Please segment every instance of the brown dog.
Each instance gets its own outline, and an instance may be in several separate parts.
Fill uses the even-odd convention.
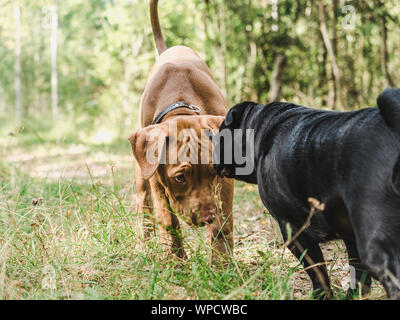
[[[149,79],[141,100],[140,111],[140,122],[142,129],[133,133],[129,139],[137,162],[136,171],[136,183],[138,191],[137,204],[137,212],[143,215],[143,235],[146,240],[154,229],[151,193],[154,199],[157,220],[161,238],[166,253],[171,252],[181,259],[186,257],[182,242],[178,217],[182,218],[186,223],[197,226],[207,225],[207,231],[213,250],[213,262],[221,255],[227,255],[233,251],[233,219],[232,214],[233,180],[217,177],[213,172],[211,160],[205,164],[199,164],[181,157],[175,163],[171,163],[171,154],[186,155],[188,148],[198,153],[198,160],[205,153],[212,154],[210,138],[206,143],[201,143],[203,128],[217,132],[226,112],[226,103],[208,67],[192,49],[182,46],[178,46],[167,49],[159,24],[157,8],[158,0],[152,0],[150,6],[152,27],[159,56],[150,74]],[[164,148],[165,162],[161,164],[162,152],[155,152],[156,161],[149,161],[148,154],[152,149],[160,150]],[[171,146],[170,141],[176,141],[175,146]]]

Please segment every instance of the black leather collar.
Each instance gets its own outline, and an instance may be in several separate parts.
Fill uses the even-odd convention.
[[[197,113],[199,113],[201,112],[201,108],[197,106],[193,105],[190,105],[184,102],[180,101],[170,105],[167,107],[156,116],[152,123],[153,125],[155,124],[159,124],[162,120],[165,115],[170,112],[176,109],[181,108],[185,108],[193,111]]]

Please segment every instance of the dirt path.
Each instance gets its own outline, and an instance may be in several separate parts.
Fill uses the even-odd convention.
[[[50,181],[58,181],[61,179],[84,181],[92,179],[98,179],[110,177],[113,172],[117,171],[132,172],[133,162],[131,154],[109,153],[97,150],[90,150],[87,146],[81,145],[72,145],[65,147],[61,147],[54,145],[40,145],[29,150],[19,147],[4,147],[1,153],[3,162],[13,165],[24,173],[33,178],[45,178]]]
[[[133,175],[133,160],[130,152],[106,152],[99,148],[91,148],[79,144],[62,147],[56,145],[44,144],[28,149],[16,146],[6,146],[1,148],[0,155],[3,162],[10,165],[25,174],[35,179],[44,179],[51,182],[63,181],[65,180],[83,183],[97,182],[108,183],[116,174],[121,178],[118,182],[130,188]],[[276,256],[276,261],[271,268],[273,272],[287,272],[287,268],[296,268],[299,264],[288,250],[282,248],[282,239],[276,223],[271,217],[265,214],[265,210],[260,201],[255,186],[244,184],[236,184],[234,214],[235,220],[235,258],[249,265],[256,265],[261,252],[269,252]],[[339,291],[347,290],[350,277],[344,245],[341,241],[335,241],[322,246],[331,278],[333,288]],[[301,267],[292,276],[295,298],[308,298],[311,290],[311,282]],[[382,288],[374,283],[372,294],[373,299],[380,298],[384,295]]]

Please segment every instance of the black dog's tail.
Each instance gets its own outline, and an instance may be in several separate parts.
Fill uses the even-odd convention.
[[[400,89],[392,88],[386,88],[380,95],[377,100],[378,105],[380,112],[384,119],[387,124],[391,129],[400,134]]]

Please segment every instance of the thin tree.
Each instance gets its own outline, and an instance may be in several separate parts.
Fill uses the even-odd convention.
[[[21,30],[20,25],[21,13],[19,4],[18,0],[14,1],[14,21],[15,31],[14,38],[15,46],[14,53],[15,57],[14,72],[15,99],[15,112],[17,121],[20,122],[22,117],[22,96],[21,73]]]
[[[52,110],[53,118],[56,119],[59,113],[58,106],[58,80],[57,67],[58,45],[58,0],[54,0],[52,11],[51,22],[51,92]]]
[[[394,87],[394,83],[388,69],[388,52],[387,39],[387,35],[386,16],[385,11],[383,11],[380,15],[380,19],[381,39],[381,67],[384,75],[387,81],[388,85]],[[384,7],[384,5],[381,1],[377,1],[380,8]]]
[[[320,29],[322,37],[330,59],[333,74],[335,82],[336,89],[337,105],[338,109],[344,111],[342,96],[341,79],[340,71],[338,67],[334,46],[329,36],[327,26],[327,19],[325,7],[323,1],[319,1],[319,5],[320,25]]]
[[[283,82],[282,79],[283,74],[286,64],[286,57],[283,55],[278,55],[275,60],[274,67],[272,75],[270,84],[269,101],[270,102],[280,101],[281,97],[281,90]]]
[[[215,38],[213,40],[217,43],[217,47],[214,53],[214,59],[218,62],[219,68],[219,72],[220,88],[225,98],[227,97],[227,80],[226,57],[226,18],[226,10],[224,2],[218,0],[214,0],[210,2],[208,1],[205,2],[207,6],[210,10],[211,18],[211,25],[213,29]],[[208,6],[209,2],[212,8]]]

